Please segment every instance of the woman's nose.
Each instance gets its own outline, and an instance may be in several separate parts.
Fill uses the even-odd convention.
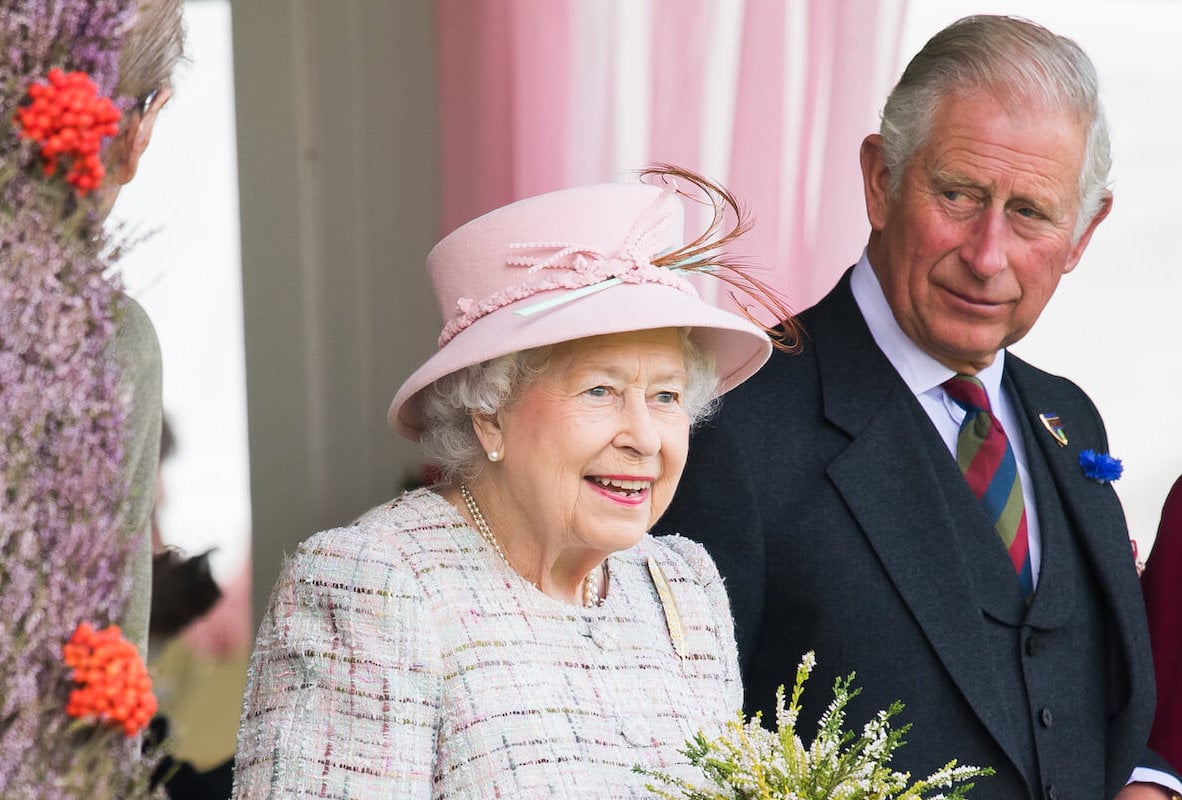
[[[621,415],[621,426],[615,440],[616,446],[630,448],[641,455],[647,456],[656,454],[660,449],[661,440],[652,412],[644,397],[629,394],[625,398]]]

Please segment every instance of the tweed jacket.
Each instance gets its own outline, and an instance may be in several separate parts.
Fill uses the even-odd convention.
[[[919,778],[953,759],[998,770],[979,782],[974,797],[1112,797],[1143,754],[1153,710],[1153,686],[1144,613],[1122,509],[1111,486],[1087,479],[1078,463],[1081,449],[1108,450],[1104,427],[1093,405],[1078,387],[1007,354],[1003,384],[1015,402],[1034,476],[1045,539],[1039,589],[1027,610],[1007,555],[935,428],[870,334],[851,293],[848,273],[825,299],[802,314],[804,351],[795,356],[776,353],[760,373],[725,397],[719,416],[692,437],[688,465],[671,508],[658,525],[704,542],[727,582],[736,623],[748,713],[770,705],[776,685],[788,682],[802,651],[815,650],[817,661],[802,720],[817,719],[834,678],[854,672],[862,693],[849,708],[854,725],[898,699],[906,705],[899,721],[913,724],[895,764]],[[1061,447],[1039,421],[1039,413],[1059,415],[1070,444]]]
[[[234,798],[625,798],[649,796],[634,764],[694,776],[680,749],[696,731],[715,733],[740,710],[741,692],[729,605],[716,569],[700,544],[676,537],[648,538],[608,559],[608,595],[600,608],[582,609],[552,599],[510,570],[448,502],[429,490],[417,490],[369,513],[352,526],[317,534],[301,546],[278,581],[251,658],[235,764]],[[677,655],[647,562],[651,557],[670,582],[687,636],[685,657]]]

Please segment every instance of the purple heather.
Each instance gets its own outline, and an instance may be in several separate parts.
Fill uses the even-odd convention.
[[[134,0],[0,0],[0,620],[0,771],[5,797],[69,798],[130,795],[147,768],[136,743],[99,733],[78,732],[63,712],[70,682],[60,649],[80,621],[104,626],[120,618],[129,591],[128,564],[132,543],[120,534],[122,500],[128,491],[123,465],[123,429],[127,410],[109,350],[123,300],[112,272],[113,258],[97,219],[74,199],[67,183],[44,177],[35,148],[18,137],[10,120],[32,84],[55,66],[87,72],[106,95],[117,85],[121,35],[134,11]]]

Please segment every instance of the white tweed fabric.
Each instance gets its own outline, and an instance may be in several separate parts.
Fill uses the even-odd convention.
[[[627,798],[651,796],[634,764],[694,776],[680,749],[696,731],[715,734],[741,707],[741,689],[729,605],[717,569],[700,545],[679,537],[649,537],[608,559],[609,591],[603,606],[586,610],[554,600],[509,569],[448,502],[429,490],[416,490],[370,512],[352,526],[320,533],[305,542],[287,563],[258,634],[248,676],[235,765],[234,798]],[[665,616],[646,563],[651,555],[671,583],[689,645],[684,658],[675,654]]]

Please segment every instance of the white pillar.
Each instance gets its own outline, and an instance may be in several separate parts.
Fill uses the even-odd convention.
[[[417,450],[387,429],[384,412],[399,382],[433,350],[440,324],[424,269],[424,258],[436,236],[437,187],[432,5],[428,0],[296,0],[280,3],[235,3],[233,13],[253,542],[254,613],[257,622],[285,554],[316,530],[345,524],[367,508],[395,495],[418,464]]]

